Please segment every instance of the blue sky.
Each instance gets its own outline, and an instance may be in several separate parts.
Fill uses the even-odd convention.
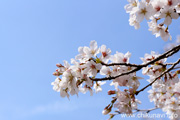
[[[77,50],[79,46],[88,46],[91,40],[96,40],[99,46],[104,44],[111,49],[114,54],[117,51],[125,53],[129,50],[132,54],[130,61],[133,63],[141,63],[139,57],[143,57],[145,53],[150,53],[151,50],[163,52],[163,46],[168,42],[164,42],[161,38],[156,38],[148,31],[148,27],[145,20],[141,25],[142,26],[139,30],[135,30],[133,27],[129,26],[128,20],[129,16],[125,13],[124,6],[128,2],[119,0],[0,0],[0,48],[0,82],[1,80],[0,91],[1,96],[0,103],[0,120],[70,120],[74,119],[81,120],[103,120],[108,118],[108,116],[103,116],[101,113],[105,106],[108,105],[111,99],[106,92],[110,87],[103,86],[104,91],[93,96],[80,94],[79,97],[73,96],[69,100],[65,98],[61,98],[59,94],[52,90],[51,82],[53,82],[55,78],[52,74],[56,68],[56,63],[62,63],[63,60],[69,60],[79,53]],[[178,18],[169,28],[174,40],[179,33],[180,29]],[[143,102],[141,106],[143,108],[151,108],[153,104],[151,104],[147,98],[147,92],[139,94],[141,95],[137,97]],[[142,82],[142,86],[148,83],[144,79]],[[121,120],[117,116],[114,120]]]

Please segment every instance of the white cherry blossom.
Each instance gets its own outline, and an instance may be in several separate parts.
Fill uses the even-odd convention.
[[[91,61],[89,61],[85,64],[84,65],[85,70],[89,76],[95,77],[97,73],[97,71],[101,69],[101,64],[100,63],[96,64],[92,59]]]
[[[97,45],[97,42],[94,40],[90,42],[90,47],[84,47],[84,49],[83,50],[86,55],[85,54],[86,58],[90,58],[94,56],[94,57],[99,53],[99,49]]]
[[[113,72],[109,67],[103,66],[102,67],[100,71],[101,76],[102,75],[111,76],[112,72]]]
[[[130,26],[134,26],[136,30],[140,28],[140,24],[143,20],[145,18],[148,22],[149,27],[149,31],[152,31],[152,35],[153,33],[156,37],[160,37],[165,41],[167,41],[169,38],[171,41],[171,36],[169,32],[168,25],[169,27],[172,22],[172,19],[178,19],[179,17],[180,5],[180,1],[178,0],[140,0],[128,0],[129,4],[128,3],[125,7],[126,12],[129,13],[129,22]],[[161,21],[163,20],[165,22],[159,23],[159,21]],[[149,21],[150,19],[150,23]]]
[[[102,90],[101,85],[103,85],[107,82],[104,81],[104,82],[99,81],[95,83],[93,87],[94,88],[96,93],[103,91]]]
[[[164,9],[161,9],[161,14],[158,16],[161,18],[165,18],[164,23],[165,24],[168,26],[171,24],[173,18],[174,19],[178,19],[179,17],[178,13],[174,12],[174,8],[170,7],[166,6],[168,7],[164,7]]]
[[[126,7],[124,7],[127,13],[131,13],[133,10],[133,9],[137,7],[139,1],[137,0],[126,0],[130,3],[124,6]]]
[[[130,26],[134,26],[135,29],[139,29],[140,27],[140,23],[137,21],[136,16],[137,15],[131,14],[130,15],[129,22]]]
[[[106,63],[107,63],[110,57],[111,51],[108,47],[108,50],[105,45],[102,45],[100,49],[100,53],[102,54],[100,58],[100,60]]]
[[[149,20],[153,13],[154,13],[152,5],[147,3],[145,0],[142,0],[142,1],[138,3],[138,7],[135,8],[134,13],[134,15],[135,13],[137,17],[136,17],[138,22],[142,22],[145,17],[147,21],[148,20]]]
[[[178,3],[175,7],[177,13],[180,13],[180,3]]]

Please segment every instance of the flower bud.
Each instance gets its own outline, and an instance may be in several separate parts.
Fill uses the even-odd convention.
[[[108,93],[108,95],[111,95],[116,94],[116,91],[114,90],[109,90]]]
[[[102,112],[103,115],[106,115],[111,112],[111,110],[112,106],[109,107],[109,104]]]
[[[123,62],[127,63],[125,62],[127,62],[127,58],[123,58]]]
[[[53,72],[54,77],[55,76],[59,76],[63,74],[62,73],[55,71],[57,72]]]
[[[60,68],[61,67],[65,67],[61,64],[59,63],[55,65]]]

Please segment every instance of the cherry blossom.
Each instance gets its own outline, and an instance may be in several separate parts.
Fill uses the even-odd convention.
[[[101,67],[101,64],[98,63],[97,65],[92,59],[91,61],[89,61],[85,64],[84,65],[85,70],[88,74],[88,75],[92,77],[96,76],[96,75],[99,69],[100,71]]]
[[[101,85],[103,85],[107,82],[104,81],[104,82],[99,81],[95,83],[93,88],[94,88],[96,93],[103,91],[102,90]]]
[[[174,8],[170,7],[166,6],[168,7],[163,7],[165,8],[161,10],[161,14],[158,16],[161,18],[165,18],[164,23],[165,24],[168,26],[171,24],[173,18],[174,19],[178,19],[179,17],[178,13],[174,12]]]
[[[129,12],[133,11],[133,8],[136,8],[138,4],[139,1],[137,0],[128,0],[129,4],[125,5],[125,7],[124,7],[127,13],[131,13]]]
[[[110,49],[107,49],[105,45],[102,45],[100,49],[101,54],[102,54],[100,58],[100,60],[106,63],[107,63],[110,57],[111,51]]]
[[[105,81],[111,80],[110,86],[113,87],[106,93],[112,97],[111,103],[106,106],[102,112],[105,115],[109,114],[112,119],[116,114],[111,113],[113,108],[117,109],[116,113],[120,114],[124,113],[128,115],[142,111],[138,108],[138,104],[141,104],[141,101],[137,99],[138,94],[144,91],[146,88],[151,87],[148,91],[149,95],[149,100],[154,103],[155,109],[160,109],[170,116],[171,120],[180,118],[180,81],[179,77],[180,71],[179,62],[180,64],[180,59],[173,63],[169,63],[167,59],[171,56],[180,51],[180,38],[178,35],[175,43],[170,43],[165,47],[165,51],[162,55],[152,50],[151,53],[147,53],[142,57],[140,58],[142,62],[141,64],[134,64],[130,63],[131,54],[129,51],[125,53],[119,52],[117,50],[115,54],[111,54],[112,50],[105,45],[98,46],[95,40],[91,41],[89,46],[79,47],[78,50],[79,54],[71,59],[71,64],[64,60],[64,65],[60,64],[61,63],[56,64],[57,68],[53,74],[56,78],[54,82],[51,83],[54,91],[59,92],[61,97],[66,97],[70,100],[70,96],[76,95],[78,96],[79,92],[84,93],[90,92],[91,97],[95,93],[103,92],[102,86],[109,83]],[[140,24],[145,18],[148,22],[149,31],[157,37],[161,37],[165,41],[171,40],[172,38],[169,31],[169,28],[172,23],[173,19],[178,19],[180,15],[180,0],[128,0],[129,4],[124,7],[126,11],[129,15],[129,24],[137,29],[140,28]],[[136,75],[141,69],[143,75],[150,77],[146,80],[150,83],[140,89],[140,80],[145,78]],[[149,112],[154,109],[150,109],[145,112]]]
[[[135,27],[135,29],[139,29],[140,27],[140,22],[142,22],[145,17],[148,22],[149,28],[149,30],[153,32],[151,33],[154,35],[156,35],[156,37],[160,37],[165,41],[167,41],[169,38],[171,41],[171,36],[168,30],[168,25],[169,27],[172,22],[172,19],[178,19],[179,17],[180,5],[180,1],[178,0],[140,0],[142,1],[136,0],[128,0],[129,4],[128,3],[125,7],[126,12],[130,14],[129,23],[130,25]],[[157,21],[162,21],[162,20],[164,21],[160,23]],[[150,23],[149,21],[150,19]]]
[[[136,16],[138,22],[142,22],[145,17],[147,21],[148,20],[149,20],[152,14],[153,14],[153,10],[152,12],[153,8],[152,5],[147,3],[145,0],[142,0],[142,1],[138,3],[138,6],[135,10],[134,8],[134,13]]]
[[[148,91],[149,95],[149,100],[154,103],[157,108],[161,108],[165,112],[170,115],[175,114],[179,114],[180,109],[178,100],[180,99],[180,80],[178,75],[180,74],[180,70],[172,72],[166,72],[168,69],[167,65],[168,65],[166,57],[159,59],[157,59],[163,55],[153,51],[152,50],[150,54],[146,53],[143,57],[139,58],[142,60],[142,64],[138,65],[130,64],[129,61],[131,56],[131,52],[124,53],[126,54],[116,51],[115,55],[111,55],[111,50],[107,49],[105,45],[98,47],[96,41],[91,41],[90,47],[80,47],[78,50],[80,53],[76,59],[71,59],[71,65],[66,61],[64,61],[64,65],[58,63],[55,65],[59,68],[52,74],[56,76],[55,81],[51,83],[53,86],[53,90],[60,92],[60,96],[70,98],[70,95],[78,95],[80,91],[85,94],[89,91],[92,96],[93,92],[97,93],[102,91],[102,86],[107,82],[103,80],[108,80],[112,79],[111,86],[114,86],[114,90],[109,90],[107,95],[114,95],[113,99],[109,105],[105,107],[105,108],[101,113],[105,115],[111,112],[113,107],[118,109],[119,113],[131,114],[138,109],[138,104],[142,103],[136,99],[136,95],[142,90],[138,91],[140,84],[139,80],[143,78],[136,75],[136,69],[142,66],[142,73],[149,76],[148,82],[151,84],[152,88]],[[102,80],[95,77],[98,75],[104,76],[106,77]],[[95,51],[94,54],[87,52],[84,48],[90,51]],[[123,90],[119,89],[124,86]],[[148,64],[153,61],[156,61],[150,64]],[[171,48],[176,50],[176,45],[175,48]],[[179,37],[177,37],[178,42]],[[178,64],[179,60],[176,64]],[[169,53],[163,53],[168,54]]]

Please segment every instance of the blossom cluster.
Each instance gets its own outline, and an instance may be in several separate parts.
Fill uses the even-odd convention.
[[[114,95],[113,99],[109,105],[105,107],[102,113],[105,115],[111,112],[112,107],[117,108],[119,113],[131,114],[138,108],[138,104],[142,103],[136,98],[136,97],[140,84],[139,80],[144,78],[136,76],[136,71],[132,71],[139,67],[138,65],[128,63],[131,56],[130,52],[124,53],[117,52],[113,55],[111,55],[111,50],[104,45],[98,47],[97,42],[94,40],[90,42],[90,47],[86,46],[78,48],[79,54],[74,58],[76,59],[71,59],[71,65],[66,61],[64,61],[64,65],[58,63],[55,65],[59,68],[52,74],[57,77],[53,83],[52,81],[53,88],[55,91],[60,92],[60,96],[69,98],[70,95],[78,95],[79,92],[85,93],[89,91],[92,96],[94,92],[97,93],[102,91],[102,85],[106,83],[106,80],[113,80],[109,85],[114,86],[114,90],[109,90],[107,95]],[[154,103],[157,108],[160,108],[168,114],[178,114],[180,118],[180,80],[178,75],[180,74],[180,70],[175,70],[172,72],[162,73],[169,68],[168,65],[173,65],[166,62],[168,58],[161,59],[151,64],[147,64],[160,56],[161,55],[152,51],[151,54],[145,54],[144,58],[141,59],[143,63],[139,66],[142,67],[142,74],[150,76],[149,82],[151,83],[156,80],[152,85],[152,89],[148,92],[150,93],[149,97],[150,101]],[[106,79],[97,78],[99,75]],[[124,73],[124,75],[120,74]],[[162,76],[158,76],[162,74]]]
[[[96,62],[94,57],[100,52],[102,53],[102,55],[99,59],[103,60],[104,62],[108,58],[111,51],[109,50],[111,49],[106,49],[106,46],[101,46],[101,48],[98,48],[97,43],[96,41],[91,41],[90,46],[91,47],[79,47],[78,52],[79,50],[79,55],[76,56],[75,59],[71,59],[71,65],[66,61],[64,61],[64,65],[60,64],[57,64],[58,69],[56,69],[56,72],[52,73],[56,76],[58,77],[56,79],[53,83],[52,81],[53,89],[56,91],[61,93],[59,94],[63,97],[68,97],[69,99],[69,94],[74,95],[74,94],[78,95],[78,92],[87,93],[85,92],[90,91],[91,95],[93,95],[93,89],[94,89],[96,93],[102,91],[101,85],[105,84],[105,82],[96,82],[94,83],[91,79],[91,77],[95,77],[99,71],[103,72],[102,66],[101,64]]]
[[[111,49],[107,48],[105,44],[98,47],[97,42],[94,40],[90,42],[90,46],[79,47],[78,50],[79,54],[72,58],[70,64],[65,60],[63,65],[59,63],[55,65],[58,67],[53,74],[56,78],[54,82],[50,83],[53,85],[53,90],[60,92],[60,97],[66,97],[69,99],[70,95],[78,95],[79,92],[84,93],[90,92],[90,95],[97,93],[102,91],[102,85],[107,84],[105,80],[111,80],[110,86],[114,88],[108,91],[108,95],[113,95],[112,100],[110,104],[106,106],[102,112],[105,115],[111,112],[113,107],[116,108],[119,114],[124,113],[128,115],[132,114],[135,112],[139,111],[138,106],[141,102],[136,97],[138,94],[148,87],[152,85],[152,89],[148,91],[150,101],[154,103],[156,108],[160,108],[169,115],[170,115],[171,119],[178,119],[173,116],[174,114],[179,115],[175,117],[180,118],[180,81],[179,76],[180,72],[179,68],[174,70],[175,64],[167,62],[167,55],[160,59],[158,59],[161,55],[153,51],[149,54],[145,54],[145,55],[142,59],[142,64],[138,65],[134,64],[130,64],[129,62],[131,55],[130,51],[126,53],[116,52],[113,56],[111,53]],[[159,38],[159,36],[165,41],[172,38],[169,32],[169,26],[172,22],[172,19],[178,19],[180,14],[180,0],[128,0],[129,4],[125,6],[126,12],[130,14],[129,23],[137,29],[140,28],[140,22],[142,22],[144,18],[148,20],[149,31],[152,31],[152,34]],[[148,80],[149,84],[143,88],[138,91],[140,84],[139,79],[144,79],[136,75],[137,71],[142,70],[142,74],[149,76]],[[165,50],[167,51],[171,49],[180,44],[180,38],[178,35],[176,43],[172,43],[167,45]],[[172,51],[165,55],[173,54],[175,53],[180,50],[176,48],[174,53]],[[110,114],[111,118],[116,114]],[[171,71],[169,66],[172,67]],[[180,59],[179,61],[176,65],[180,62]],[[101,78],[97,77],[101,76]]]
[[[111,50],[104,45],[98,47],[96,41],[91,41],[90,47],[85,46],[78,49],[79,53],[75,58],[76,59],[71,59],[71,65],[66,61],[64,61],[64,65],[60,64],[55,65],[59,68],[52,74],[57,77],[53,83],[52,81],[53,88],[55,91],[60,92],[61,97],[68,97],[68,99],[70,95],[78,95],[79,92],[86,93],[88,90],[92,96],[94,91],[96,93],[103,91],[101,85],[105,84],[106,82],[100,79],[95,79],[98,74],[99,74],[108,78],[112,79],[111,86],[114,86],[114,90],[108,91],[108,95],[115,95],[115,96],[111,103],[103,110],[103,114],[107,114],[111,111],[112,107],[117,108],[120,113],[124,113],[129,114],[133,113],[133,110],[136,110],[139,103],[142,103],[135,98],[135,94],[140,84],[139,79],[143,78],[136,76],[136,71],[122,76],[117,76],[122,73],[126,73],[136,68],[138,66],[132,66],[128,65],[131,54],[129,51],[125,54],[118,52],[111,56]],[[175,84],[180,85],[178,74],[177,70],[175,73],[171,72],[166,74],[155,82],[152,87],[152,90],[150,90],[150,100],[155,102],[156,107],[161,108],[168,113],[172,109],[166,104],[172,104],[167,101],[174,100],[176,96],[180,95],[177,89],[179,89],[178,87],[174,87]],[[149,66],[143,67],[142,72],[145,76],[146,75],[150,76],[149,82],[151,83],[155,78],[161,74],[167,69],[166,58],[155,62]],[[156,52],[151,52],[151,54],[145,54],[145,57],[140,59],[143,61],[142,65],[147,63],[157,58],[160,54],[154,53]],[[121,91],[122,87],[126,87],[127,88]]]
[[[55,91],[60,92],[61,97],[68,97],[68,99],[70,95],[78,95],[79,92],[86,93],[88,90],[92,96],[94,91],[96,93],[102,91],[101,85],[105,84],[107,82],[103,81],[96,81],[92,79],[96,78],[97,74],[107,77],[117,77],[116,78],[112,80],[111,86],[114,86],[115,90],[112,90],[115,92],[108,92],[109,95],[115,94],[117,99],[117,101],[114,105],[114,107],[118,108],[120,112],[128,113],[132,113],[132,110],[136,108],[137,107],[137,103],[139,103],[137,99],[135,99],[134,93],[138,88],[140,84],[139,80],[137,79],[143,79],[139,77],[137,77],[135,72],[134,72],[130,74],[118,77],[115,76],[119,75],[120,73],[124,73],[129,71],[133,69],[133,67],[123,65],[107,66],[108,63],[129,63],[129,60],[131,55],[130,51],[125,54],[118,52],[117,52],[113,55],[111,55],[111,50],[104,45],[103,45],[98,48],[97,43],[96,41],[91,41],[90,43],[90,47],[84,46],[86,47],[79,47],[78,52],[79,50],[79,54],[74,58],[76,59],[71,59],[71,65],[66,61],[64,61],[64,65],[60,64],[55,65],[59,68],[52,74],[57,77],[53,83],[52,81],[53,88]],[[122,91],[117,87],[121,86],[128,87]],[[107,112],[102,113],[107,115]],[[108,111],[112,106],[109,108],[108,106]]]
[[[170,38],[171,41],[171,36],[168,30],[169,25],[172,23],[172,19],[178,19],[180,14],[180,0],[140,0],[142,1],[136,0],[128,0],[129,4],[128,3],[125,7],[126,12],[130,14],[129,23],[130,25],[135,27],[135,29],[141,28],[140,27],[140,22],[142,22],[144,18],[151,22],[148,22],[149,30],[150,31],[152,31],[152,34],[159,38],[159,36],[165,41],[166,41]]]
[[[154,103],[157,108],[160,108],[165,112],[172,118],[170,119],[176,119],[178,118],[173,118],[174,116],[175,115],[180,118],[180,80],[178,77],[179,72],[180,74],[180,70],[175,71],[171,72],[169,72],[165,74],[154,82],[152,85],[152,89],[148,91],[149,95],[149,98],[151,102],[155,102]],[[150,77],[148,80],[150,83],[156,78],[160,75],[167,69],[167,65],[168,65],[166,62],[167,59],[163,59],[147,67],[143,68],[142,74],[147,75]],[[141,58],[143,62],[144,63],[145,63],[154,59],[161,55],[154,52],[151,52],[151,54],[145,54],[145,58]]]

